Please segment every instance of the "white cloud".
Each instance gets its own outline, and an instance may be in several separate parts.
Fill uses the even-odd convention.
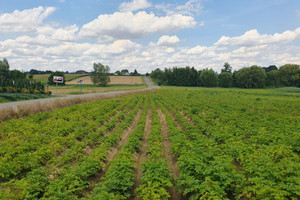
[[[52,38],[57,40],[64,41],[74,41],[76,39],[76,35],[74,34],[80,29],[76,26],[78,25],[71,25],[73,26],[69,26],[64,28],[60,28],[54,31],[52,35]]]
[[[242,35],[237,37],[232,37],[222,36],[215,44],[215,45],[220,46],[224,45],[237,46],[253,46],[257,45],[274,44],[287,43],[292,41],[298,38],[300,38],[300,27],[294,30],[295,31],[288,30],[282,33],[276,33],[273,35],[263,34],[259,34],[257,30],[255,29],[246,32]]]
[[[180,15],[181,14],[175,15],[162,17],[158,17],[151,13],[149,14],[143,11],[134,14],[131,12],[117,12],[113,14],[107,15],[99,15],[98,18],[84,25],[81,29],[79,35],[83,37],[96,38],[102,40],[137,39],[144,38],[152,34],[157,33],[168,33],[177,31],[182,29],[195,27],[196,23],[193,17]]]
[[[53,7],[45,7],[39,6],[39,7],[31,9],[21,10],[23,11],[16,10],[12,13],[5,13],[0,15],[0,32],[34,32],[39,25],[43,22],[43,20],[53,13],[56,9]]]
[[[208,47],[202,46],[198,46],[194,47],[188,50],[187,53],[187,54],[194,55],[202,54],[207,48]]]
[[[200,0],[188,0],[184,5],[170,4],[159,4],[155,6],[158,9],[162,10],[169,15],[179,14],[188,15],[199,14],[202,12],[203,8],[200,2]]]
[[[172,36],[164,35],[160,37],[157,43],[157,45],[162,46],[173,46],[180,42],[180,40],[176,35]]]
[[[130,12],[151,7],[151,3],[146,0],[134,0],[131,2],[123,2],[120,6],[119,8],[121,12]]]

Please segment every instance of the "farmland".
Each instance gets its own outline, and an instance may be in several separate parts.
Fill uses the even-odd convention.
[[[114,91],[129,90],[133,90],[146,88],[146,86],[143,81],[141,76],[110,76],[110,82],[108,86],[109,87],[99,87],[98,85],[94,85],[91,81],[90,76],[85,74],[84,75],[80,74],[65,74],[66,84],[65,86],[61,86],[59,85],[58,89],[57,94],[62,95],[68,94],[72,95],[77,94],[81,94],[81,85],[76,81],[82,80],[83,86],[82,92],[85,94],[90,93],[96,93]],[[45,83],[48,81],[49,74],[45,74],[47,75],[34,75],[33,79]],[[49,86],[48,90],[52,91],[52,94],[56,94],[56,86]]]
[[[85,103],[47,112],[32,114],[27,117],[7,121],[0,124],[0,196],[7,199],[181,199],[300,199],[300,97],[299,88],[253,90],[208,88],[163,87],[156,91],[107,100]]]

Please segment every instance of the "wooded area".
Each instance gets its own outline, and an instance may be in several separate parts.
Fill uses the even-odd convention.
[[[211,69],[206,69],[197,71],[194,67],[176,68],[178,67],[170,68],[165,68],[163,71],[158,68],[150,73],[151,78],[159,85],[182,86],[191,86],[214,87],[220,86],[221,87],[255,88],[274,87],[300,87],[300,65],[294,64],[287,64],[282,66],[278,68],[273,65],[264,68],[259,66],[254,65],[250,67],[245,67],[237,71],[232,71],[232,67],[227,63],[225,63],[222,70],[220,74],[219,74]]]

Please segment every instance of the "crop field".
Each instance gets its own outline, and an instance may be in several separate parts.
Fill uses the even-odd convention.
[[[129,85],[143,84],[141,76],[110,76],[110,80],[109,84],[112,85],[116,84]],[[75,79],[69,82],[66,83],[69,84],[77,84],[78,79],[79,80],[83,80],[83,83],[86,84],[93,84],[93,83],[90,78],[90,76],[86,76],[81,78]]]
[[[205,88],[163,87],[156,91],[117,98],[80,104],[47,112],[32,114],[26,117],[0,123],[0,198],[5,199],[108,199],[146,199],[231,199],[239,199],[243,200],[254,199],[300,199],[300,94],[298,89],[256,90]]]

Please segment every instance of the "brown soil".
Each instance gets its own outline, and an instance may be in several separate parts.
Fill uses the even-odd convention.
[[[163,143],[164,151],[163,153],[165,157],[170,168],[170,172],[174,175],[175,178],[178,178],[179,176],[178,164],[177,163],[176,158],[172,155],[171,150],[171,142],[169,139],[169,131],[167,125],[166,119],[164,115],[160,109],[158,111],[158,115],[159,115],[162,128]],[[176,183],[174,181],[173,185],[175,185],[173,187],[169,189],[169,194],[170,192],[171,198],[169,199],[176,200],[184,199],[183,195],[180,193],[176,187]]]
[[[142,76],[110,76],[110,81],[109,83],[110,85],[115,84],[125,84],[132,85],[139,84],[143,84],[141,77]],[[83,77],[70,81],[72,82],[68,82],[65,84],[78,84],[77,81],[82,80],[83,80],[83,84],[93,84],[90,78],[90,76],[85,76],[87,77]]]
[[[136,165],[134,170],[137,178],[135,182],[134,183],[134,189],[133,191],[141,185],[140,180],[142,177],[142,163],[146,161],[147,159],[146,152],[147,154],[147,148],[148,144],[147,143],[148,137],[151,131],[152,125],[151,127],[152,119],[152,114],[150,107],[148,110],[148,113],[145,124],[145,133],[142,139],[142,143],[139,154],[134,154],[134,157],[136,161]],[[138,199],[136,196],[131,199],[133,199],[137,200]]]

